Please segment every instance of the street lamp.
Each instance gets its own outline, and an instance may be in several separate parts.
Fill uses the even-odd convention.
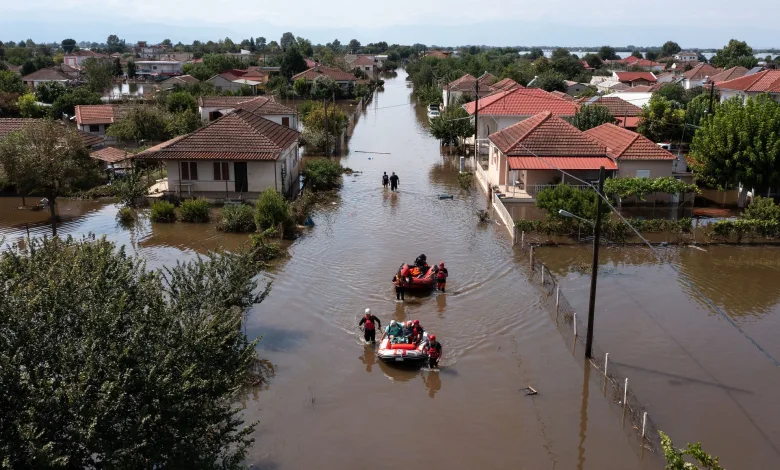
[[[598,267],[598,256],[600,243],[601,227],[601,201],[605,176],[605,170],[603,166],[599,169],[599,179],[596,209],[596,218],[595,223],[562,209],[558,211],[559,215],[569,218],[575,218],[590,224],[594,227],[593,255],[591,275],[591,280],[589,304],[585,357],[590,358],[592,354],[593,330],[594,322],[595,300],[597,283]]]

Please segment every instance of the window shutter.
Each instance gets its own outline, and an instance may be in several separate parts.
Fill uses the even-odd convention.
[[[229,163],[227,162],[223,162],[221,163],[222,167],[222,170],[221,175],[222,173],[222,178],[227,181],[230,179],[229,168]]]
[[[214,162],[213,165],[214,176],[214,180],[222,180],[220,168],[221,170],[221,167],[220,162]]]
[[[184,180],[188,180],[190,179],[189,174],[189,167],[188,162],[180,162],[181,174],[181,179]]]
[[[198,162],[189,162],[190,166],[190,171],[191,179],[194,180],[198,180],[197,163]]]

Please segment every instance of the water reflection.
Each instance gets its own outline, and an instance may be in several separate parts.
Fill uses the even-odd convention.
[[[446,311],[447,305],[447,294],[443,293],[441,293],[436,296],[437,311],[440,315],[439,316],[440,318],[444,318],[442,314]]]
[[[429,397],[433,399],[438,391],[441,389],[441,380],[440,375],[438,371],[428,371],[421,374],[423,381],[428,392]]]
[[[363,353],[359,358],[362,363],[365,364],[367,373],[371,373],[373,366],[377,363],[376,352],[373,345],[365,345]]]

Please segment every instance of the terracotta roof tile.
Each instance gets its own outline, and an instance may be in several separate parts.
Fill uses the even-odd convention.
[[[586,98],[583,102],[584,105],[598,105],[606,107],[615,117],[632,116],[638,116],[642,109],[637,106],[618,97],[602,96],[604,97],[598,97]]]
[[[38,119],[26,118],[0,118],[0,140],[10,133],[21,129],[26,125],[38,121]],[[85,146],[89,148],[102,143],[105,139],[102,137],[78,130],[77,131],[81,136]]]
[[[108,163],[115,163],[123,161],[133,157],[124,150],[120,150],[113,147],[106,147],[97,151],[90,153],[90,157],[100,160],[104,161]]]
[[[212,96],[208,97],[198,97],[198,106],[208,108],[212,107],[225,109],[229,108],[238,109],[244,109],[262,115],[267,115],[296,114],[296,111],[275,101],[272,97],[262,96],[251,97],[241,96]]]
[[[780,93],[780,70],[766,70],[761,72],[722,82],[716,84],[717,88],[723,89],[738,90],[747,92],[760,93],[768,92],[771,93]]]
[[[490,86],[497,91],[506,91],[515,88],[523,88],[523,86],[519,84],[515,81],[510,78],[505,78],[497,82]]]
[[[576,112],[578,105],[571,101],[556,96],[539,88],[522,88],[522,87],[492,94],[479,100],[479,112],[483,114],[492,115],[523,116],[532,116],[544,111],[550,111],[557,116],[573,116]],[[473,114],[475,109],[475,102],[465,103],[464,108],[469,114]]]
[[[633,82],[639,80],[645,80],[651,82],[656,82],[656,77],[650,72],[615,72],[618,80],[621,82]]]
[[[359,55],[355,60],[350,63],[350,66],[369,66],[374,65],[375,62],[374,57],[370,56]]]
[[[473,75],[469,74],[466,74],[461,77],[451,82],[447,85],[450,91],[464,91],[469,92],[474,90],[474,86],[477,79]]]
[[[614,161],[607,157],[545,157],[542,159],[527,156],[515,157],[507,157],[509,170],[548,170],[552,169],[569,170],[596,170],[603,166],[608,170],[617,170],[618,168]]]
[[[721,72],[722,70],[705,63],[700,63],[691,69],[687,71],[682,74],[685,79],[692,80],[699,80],[705,77],[709,76],[713,76]]]
[[[498,81],[498,78],[488,72],[484,72],[477,80],[479,81],[481,87],[484,86],[484,87],[488,87],[492,85]]]
[[[550,111],[545,111],[502,130],[492,134],[488,138],[500,151],[508,156],[573,157],[606,157],[607,155],[605,147],[589,139],[578,129],[566,121],[553,115]]]
[[[286,126],[282,126],[251,112],[239,109],[220,118],[193,132],[151,148],[136,155],[137,159],[160,160],[203,159],[208,160],[276,160],[282,152],[295,143],[299,136],[298,132]]]
[[[123,117],[132,106],[108,105],[78,105],[74,107],[76,120],[79,125],[100,124],[110,124],[115,122]]]
[[[726,81],[742,77],[743,76],[748,73],[748,69],[740,66],[736,66],[729,69],[723,71],[710,77],[710,81],[717,83],[719,82]]]
[[[23,81],[65,81],[75,79],[77,75],[67,73],[60,67],[49,67],[47,68],[43,68],[22,77]]]
[[[304,78],[307,80],[313,80],[319,76],[327,76],[331,78],[335,81],[356,81],[357,79],[353,74],[340,70],[319,65],[311,68],[296,75],[292,76],[291,80],[294,81],[300,78]]]
[[[619,160],[674,160],[675,156],[660,147],[645,137],[632,131],[608,123],[585,131],[584,134],[599,144],[605,146],[610,157]]]

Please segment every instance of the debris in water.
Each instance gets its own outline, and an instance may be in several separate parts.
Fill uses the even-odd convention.
[[[444,199],[454,199],[454,196],[452,195],[445,194],[441,194],[437,197],[441,200]]]
[[[518,390],[521,391],[525,391],[525,396],[535,395],[538,393],[534,388],[529,385],[528,387]]]

